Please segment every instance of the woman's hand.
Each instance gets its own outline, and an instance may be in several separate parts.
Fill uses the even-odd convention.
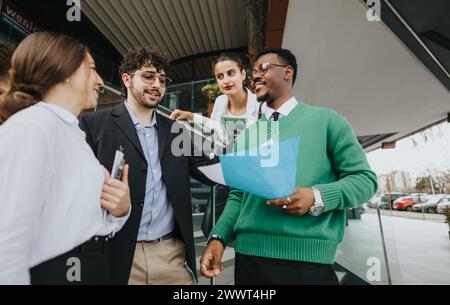
[[[125,165],[123,169],[122,176],[121,180],[112,179],[108,171],[105,168],[105,181],[103,185],[101,197],[101,206],[109,212],[113,216],[118,218],[122,217],[127,214],[131,206],[130,192],[128,182],[128,176],[129,166]]]
[[[177,109],[173,111],[169,118],[173,120],[179,121],[180,120],[187,119],[188,121],[192,121],[194,116],[194,115],[192,112],[184,111]]]

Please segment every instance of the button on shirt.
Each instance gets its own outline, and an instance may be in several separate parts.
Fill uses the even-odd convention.
[[[175,224],[173,207],[168,199],[166,187],[163,181],[158,147],[157,128],[156,113],[155,111],[151,122],[149,126],[141,126],[139,120],[125,101],[125,105],[130,115],[137,132],[148,166],[146,181],[146,189],[143,210],[137,240],[144,241],[154,240],[170,233],[174,230]]]

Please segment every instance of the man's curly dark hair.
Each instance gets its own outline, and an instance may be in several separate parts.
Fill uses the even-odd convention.
[[[159,71],[163,71],[168,74],[169,62],[167,57],[162,51],[152,48],[147,47],[131,48],[125,56],[124,56],[119,68],[120,75],[123,75],[125,73],[130,75],[143,67],[146,67],[151,65],[155,67]],[[127,91],[124,85],[123,87],[122,85],[125,95]]]

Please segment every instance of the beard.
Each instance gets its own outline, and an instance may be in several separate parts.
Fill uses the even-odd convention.
[[[275,99],[270,92],[267,92],[264,96],[258,97],[257,95],[257,98],[258,102],[262,103],[266,102],[267,105],[269,105],[273,103]]]
[[[162,95],[155,101],[150,101],[145,97],[145,93],[147,93],[150,91],[146,90],[141,91],[137,90],[134,86],[132,82],[130,88],[131,94],[138,104],[143,107],[149,109],[154,109],[159,105],[162,100]]]

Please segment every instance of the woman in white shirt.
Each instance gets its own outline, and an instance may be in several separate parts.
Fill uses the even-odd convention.
[[[99,163],[85,140],[85,133],[79,129],[77,118],[82,110],[95,107],[103,82],[95,70],[95,63],[86,46],[72,38],[61,34],[40,31],[25,38],[15,51],[11,62],[10,89],[0,98],[0,121],[4,122],[0,129],[0,205],[0,284],[108,284],[108,267],[107,240],[125,224],[131,208],[127,179],[129,166],[124,167],[122,181],[111,179],[106,171]]]
[[[213,62],[212,67],[217,83],[222,94],[215,101],[212,113],[210,119],[187,111],[176,110],[172,113],[170,118],[174,120],[181,120],[186,119],[202,126],[203,130],[213,130],[215,138],[215,150],[217,154],[223,152],[222,146],[230,150],[235,138],[240,131],[258,120],[259,106],[256,95],[244,86],[246,78],[246,72],[243,66],[242,60],[237,56],[233,54],[222,54]],[[229,189],[225,186],[218,185],[216,188],[215,212],[216,220],[220,217],[225,207]],[[202,221],[202,230],[205,236],[209,236],[212,226],[211,200],[209,200],[207,210]],[[223,121],[224,117],[231,119],[232,135],[229,131],[229,126],[224,126]],[[233,119],[245,119],[245,126],[239,126],[238,123],[233,124]],[[217,145],[217,140],[224,144],[222,145]]]
[[[242,60],[236,55],[223,53],[212,63],[213,72],[220,90],[222,94],[215,100],[213,110],[210,119],[190,112],[177,109],[172,112],[170,118],[174,120],[188,120],[202,126],[204,130],[214,130],[216,138],[226,145],[231,144],[234,140],[234,135],[228,135],[226,126],[223,125],[222,119],[225,117],[239,119],[244,119],[247,127],[258,120],[258,114],[259,104],[257,100],[256,95],[244,86],[246,78],[246,72],[243,66]]]

